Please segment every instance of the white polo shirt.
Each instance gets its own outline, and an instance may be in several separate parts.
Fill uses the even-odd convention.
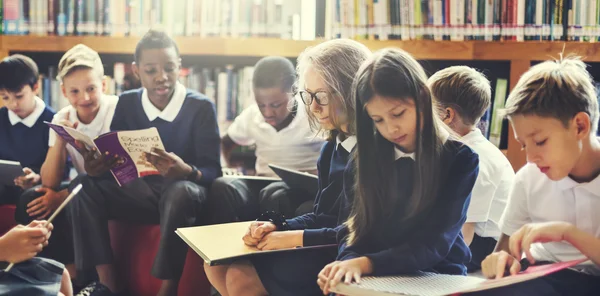
[[[533,164],[526,164],[516,175],[515,182],[510,194],[506,210],[501,220],[500,226],[503,233],[511,235],[527,223],[538,223],[556,221],[564,221],[572,224],[579,229],[600,239],[600,176],[588,183],[578,183],[567,177],[558,181],[552,181]],[[561,262],[584,258],[580,251],[567,242],[552,242],[548,243],[536,243],[531,246],[531,251],[534,258],[539,261]],[[591,264],[578,269],[584,272],[600,276],[600,268]]]
[[[76,129],[86,135],[93,139],[102,134],[109,132],[114,113],[118,100],[118,96],[108,95],[103,95],[99,101],[99,110],[95,118],[88,124],[83,124],[79,119],[75,108],[70,105],[60,110],[53,118],[52,123],[59,124],[61,120],[65,120],[68,113],[71,121],[78,121],[79,123]],[[78,174],[85,173],[83,157],[81,155],[75,148],[70,145],[67,145],[67,152],[71,158],[74,167]],[[56,139],[56,132],[50,128],[49,141],[49,147],[54,146]]]
[[[36,96],[34,99],[36,103],[34,111],[29,115],[25,118],[20,118],[17,114],[10,110],[8,110],[8,117],[10,122],[12,126],[16,125],[18,123],[22,123],[29,128],[32,128],[43,113],[46,107],[46,105],[43,100]]]
[[[302,103],[297,100],[297,108],[296,115],[288,126],[279,131],[269,124],[265,122],[264,118],[256,104],[251,105],[240,114],[229,127],[227,134],[236,144],[246,146],[256,144],[256,170],[258,175],[272,176],[276,176],[274,172],[268,167],[269,163],[275,164],[284,167],[302,171],[311,171],[317,169],[317,162],[324,140],[316,135],[310,128],[306,111]]]
[[[479,173],[472,191],[470,204],[467,213],[467,218],[466,223],[475,223],[475,233],[482,237],[491,237],[498,240],[501,233],[498,225],[505,208],[510,189],[515,175],[514,171],[509,161],[501,151],[484,137],[479,129],[475,129],[460,139],[479,155]]]

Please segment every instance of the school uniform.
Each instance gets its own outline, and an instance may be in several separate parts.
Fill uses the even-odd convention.
[[[156,127],[167,151],[176,154],[185,162],[198,168],[203,177],[197,182],[185,180],[172,180],[156,175],[140,178],[120,187],[110,174],[99,177],[82,176],[81,181],[83,188],[78,197],[71,202],[70,208],[75,250],[75,262],[78,269],[92,268],[98,265],[112,263],[113,259],[107,223],[109,219],[121,220],[139,223],[161,224],[161,237],[159,249],[152,270],[152,275],[161,279],[178,279],[181,275],[185,260],[187,246],[174,232],[177,228],[195,226],[206,198],[206,188],[221,172],[219,161],[219,134],[215,113],[214,104],[205,96],[193,91],[186,90],[183,85],[177,84],[173,95],[168,105],[161,111],[152,105],[145,89],[134,90],[122,94],[117,104],[111,126],[111,130],[134,130]]]
[[[27,167],[39,174],[42,165],[46,157],[48,149],[47,145],[49,136],[49,128],[43,121],[51,121],[54,115],[54,111],[50,108],[39,98],[35,97],[36,105],[34,110],[30,115],[23,119],[13,112],[4,107],[0,108],[0,160],[19,161],[22,167]],[[0,204],[15,204],[23,190],[16,186],[4,186],[0,185]]]
[[[5,272],[6,264],[0,264],[2,268],[0,271],[0,295],[11,296],[29,295],[44,296],[53,296],[58,295],[61,287],[61,283],[64,270],[64,265],[53,260],[39,257],[35,257],[31,259],[14,265],[9,272]]]
[[[393,275],[421,271],[460,275],[466,274],[466,265],[470,260],[470,252],[462,237],[461,229],[466,217],[472,189],[478,174],[478,156],[468,147],[454,140],[446,140],[441,158],[442,168],[438,198],[414,218],[404,221],[405,202],[413,191],[414,167],[414,153],[406,154],[396,148],[395,174],[397,181],[397,202],[388,220],[382,222],[361,241],[349,246],[343,240],[340,245],[337,260],[349,260],[365,256],[370,259],[373,267],[372,276]]]
[[[303,241],[305,246],[336,244],[336,237],[340,225],[347,217],[348,212],[344,210],[344,172],[349,160],[350,153],[356,144],[356,138],[352,136],[342,141],[331,141],[326,143],[323,148],[318,162],[319,180],[319,190],[315,198],[314,212],[286,220],[292,230],[304,230]],[[317,275],[324,266],[334,260],[336,255],[336,248],[326,248],[322,249],[310,249],[287,253],[268,254],[250,258],[264,286],[270,295],[316,295],[320,290],[316,283]]]
[[[296,98],[292,112],[293,118],[289,125],[278,131],[271,125],[266,122],[259,109],[258,105],[254,104],[244,110],[234,121],[228,129],[227,134],[232,141],[238,145],[245,146],[256,145],[256,172],[258,176],[278,177],[267,165],[272,164],[300,171],[316,171],[319,153],[324,143],[309,127],[306,108]],[[270,184],[254,180],[250,181],[232,177],[223,177],[216,180],[211,188],[210,200],[211,208],[215,209],[213,223],[224,223],[234,221],[242,221],[255,219],[261,212],[272,211],[280,212],[288,217],[293,217],[297,207],[305,201],[312,201],[313,195],[303,190],[295,190],[290,188],[283,182],[275,182]]]
[[[506,209],[500,221],[500,229],[507,235],[512,235],[524,225],[530,223],[541,223],[555,221],[562,221],[570,223],[579,229],[600,239],[600,175],[588,183],[577,183],[568,176],[558,181],[552,181],[533,164],[526,164],[516,175]],[[588,263],[541,278],[516,285],[504,287],[488,291],[485,295],[597,295],[600,290],[600,268],[592,263]],[[585,258],[581,252],[568,242],[535,243],[531,245],[530,251],[536,262],[561,262]]]
[[[71,105],[65,107],[55,114],[51,123],[58,124],[68,117],[71,122],[77,121],[79,125],[75,128],[92,139],[102,134],[109,132],[116,105],[118,101],[118,97],[109,95],[104,95],[98,100],[99,108],[95,118],[88,124],[81,122],[77,115],[77,110]],[[55,229],[47,247],[38,256],[53,259],[65,264],[69,264],[73,263],[73,246],[70,223],[68,219],[68,211],[62,211],[53,222]],[[85,173],[84,163],[82,155],[72,146],[67,144],[66,148],[67,152],[69,165],[65,167],[64,175],[69,177],[72,181],[68,181],[62,182],[58,188],[52,188],[57,191],[60,191],[68,188],[71,182],[75,182],[74,185],[78,184],[77,176]],[[27,205],[34,200],[43,195],[35,190],[43,186],[41,184],[23,192],[19,200],[15,214],[15,219],[18,223],[26,225],[39,217],[31,217],[27,212]],[[47,146],[52,148],[55,144],[57,135],[55,131],[51,129],[50,130]],[[74,173],[69,174],[71,164],[74,168]]]
[[[471,262],[467,263],[468,272],[474,272],[481,269],[481,262],[490,254],[494,251],[497,241],[501,234],[498,224],[506,206],[506,202],[515,174],[511,164],[501,151],[484,137],[479,129],[475,129],[460,139],[478,154],[479,158],[479,173],[472,191],[471,199],[467,214],[467,218],[466,223],[475,223],[475,231],[473,239],[469,247],[472,254]]]

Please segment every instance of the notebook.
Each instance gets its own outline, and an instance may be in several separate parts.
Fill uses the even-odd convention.
[[[469,276],[447,275],[420,272],[414,275],[407,276],[385,277],[366,277],[362,279],[360,285],[355,283],[348,285],[341,283],[334,288],[333,292],[349,296],[357,295],[374,296],[404,295],[423,296],[432,296],[451,295],[486,290],[514,284],[530,280],[550,274],[583,263],[589,259],[583,259],[559,263],[535,266],[531,266],[526,270],[514,276],[509,276],[496,280],[489,280],[481,278]]]
[[[0,160],[0,185],[14,186],[14,179],[24,174],[23,169],[20,163],[15,161]]]
[[[253,221],[248,221],[244,222],[239,222],[223,224],[203,226],[179,228],[175,232],[210,266],[229,263],[244,257],[273,253],[291,251],[300,251],[305,249],[309,249],[331,247],[336,247],[336,245],[328,245],[304,247],[267,251],[262,251],[254,247],[247,246],[242,239]]]
[[[272,164],[267,165],[291,188],[295,189],[299,189],[307,191],[310,195],[316,195],[318,188],[318,176],[308,173],[302,172],[295,170],[286,168]]]

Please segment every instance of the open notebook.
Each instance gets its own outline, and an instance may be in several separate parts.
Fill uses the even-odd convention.
[[[202,257],[205,262],[211,266],[221,264],[230,263],[235,260],[244,257],[270,253],[292,251],[300,251],[304,249],[309,249],[329,247],[335,247],[335,245],[329,245],[294,248],[270,251],[262,251],[256,248],[245,245],[242,238],[247,231],[252,221],[239,222],[223,224],[193,227],[180,228],[175,231],[196,253]]]
[[[406,295],[421,296],[434,296],[449,295],[486,290],[514,284],[534,279],[567,268],[580,264],[588,260],[586,259],[530,267],[526,270],[514,276],[508,276],[504,278],[496,280],[490,280],[469,276],[445,275],[430,273],[420,273],[409,276],[383,277],[366,277],[362,279],[360,285],[355,283],[348,285],[344,284],[340,284],[333,289],[333,292],[349,296],[357,295],[372,296]]]

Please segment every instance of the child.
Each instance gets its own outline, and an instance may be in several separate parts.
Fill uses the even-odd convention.
[[[62,109],[54,116],[52,123],[59,124],[72,127],[93,138],[110,131],[110,125],[118,97],[102,94],[105,87],[103,82],[104,70],[101,59],[97,52],[82,44],[78,44],[64,54],[58,65],[58,76],[63,94],[69,101],[71,105]],[[76,148],[69,145],[51,129],[48,144],[49,148],[47,157],[41,169],[42,185],[37,187],[35,191],[31,190],[22,195],[17,207],[16,220],[22,224],[27,224],[34,219],[43,219],[52,214],[68,195],[68,182],[61,183],[67,170],[67,157],[71,160],[78,174],[85,174],[83,158]],[[54,221],[57,227],[48,247],[42,252],[41,256],[54,259],[64,264],[73,264],[73,248],[70,225],[65,212],[58,215]],[[74,278],[74,266],[67,265],[70,273]]]
[[[5,262],[16,263],[8,273],[4,271],[7,265],[1,267],[0,276],[0,295],[61,295],[70,296],[73,294],[69,274],[62,264],[49,259],[38,258],[34,258],[48,243],[53,227],[53,224],[46,224],[46,221],[32,221],[29,225],[25,226],[21,225],[15,227],[0,237],[0,263]]]
[[[478,157],[470,148],[450,138],[444,126],[433,112],[430,92],[426,85],[427,78],[423,69],[413,57],[399,49],[383,49],[362,65],[355,77],[353,87],[356,98],[357,152],[356,164],[357,182],[345,186],[356,186],[354,202],[351,214],[346,224],[348,232],[339,247],[337,261],[329,264],[319,273],[318,282],[325,295],[341,281],[348,283],[355,281],[359,282],[362,275],[382,276],[423,271],[461,275],[466,273],[465,265],[470,259],[470,252],[462,237],[461,228],[465,220],[471,192],[478,172]]]
[[[547,61],[534,66],[523,75],[507,99],[505,111],[513,127],[516,139],[521,143],[527,154],[528,163],[517,173],[500,226],[503,233],[493,254],[489,255],[482,263],[483,274],[489,278],[502,278],[506,268],[513,275],[521,269],[519,261],[524,251],[529,262],[560,262],[589,257],[596,262],[553,273],[545,277],[510,286],[488,291],[488,295],[596,295],[600,288],[600,270],[596,246],[600,233],[600,220],[598,220],[600,205],[600,141],[595,137],[598,126],[598,105],[592,79],[583,62],[575,58],[566,58],[556,61]]]
[[[351,92],[352,79],[361,64],[370,55],[370,51],[362,44],[351,40],[331,40],[305,50],[298,59],[298,67],[299,85],[302,89],[299,94],[309,112],[309,119],[313,126],[318,124],[328,137],[318,162],[319,174],[319,191],[315,199],[314,212],[287,220],[287,225],[277,225],[266,222],[254,222],[243,239],[245,243],[263,250],[274,250],[299,246],[309,246],[335,244],[337,227],[347,216],[345,209],[340,208],[344,196],[342,192],[344,170],[356,141],[354,134],[354,115]],[[237,262],[228,266],[205,267],[208,278],[222,295],[314,295],[320,291],[314,280],[320,268],[335,258],[335,250],[330,248],[303,250],[291,253],[270,254],[254,258],[250,261]]]
[[[148,160],[156,166],[161,175],[155,175],[139,178],[121,188],[107,170],[117,162],[118,157],[111,155],[94,159],[94,151],[84,151],[84,166],[88,176],[81,177],[82,191],[70,204],[75,250],[75,260],[78,270],[95,267],[101,284],[94,284],[97,288],[107,287],[114,293],[121,292],[112,263],[113,259],[107,223],[109,219],[124,220],[143,223],[161,223],[160,247],[154,262],[152,274],[163,281],[158,295],[176,295],[179,279],[183,270],[188,247],[175,233],[176,228],[194,226],[206,199],[207,188],[213,180],[221,174],[219,149],[220,141],[214,106],[208,98],[198,93],[186,90],[177,80],[181,66],[178,48],[173,40],[164,33],[150,30],[139,42],[136,48],[133,70],[142,82],[143,88],[122,94],[117,104],[110,130],[134,130],[156,127],[167,151],[155,150]]]
[[[24,175],[14,179],[15,186],[0,186],[0,204],[15,204],[22,192],[40,183],[39,172],[48,151],[47,143],[49,136],[49,128],[43,121],[51,121],[54,113],[36,94],[38,87],[38,67],[32,59],[22,55],[17,54],[4,58],[0,63],[0,97],[5,105],[0,110],[0,160],[19,161],[23,167]]]
[[[256,64],[253,77],[253,86],[256,103],[244,110],[229,127],[227,133],[222,139],[222,148],[225,159],[229,164],[231,151],[237,146],[256,145],[256,171],[259,176],[276,177],[275,173],[267,165],[274,164],[301,171],[306,171],[316,174],[316,168],[319,152],[324,142],[318,138],[306,123],[307,112],[291,94],[296,77],[293,64],[287,59],[282,57],[265,57]],[[211,187],[210,199],[216,204],[210,207],[215,215],[212,223],[223,223],[256,219],[261,212],[272,210],[280,212],[287,217],[294,217],[295,210],[304,202],[314,198],[304,190],[292,190],[282,182],[275,182],[265,187],[265,182],[252,181],[229,177],[224,177],[216,180]],[[263,204],[259,211],[259,198]]]
[[[514,171],[509,161],[499,149],[487,140],[476,126],[479,120],[490,106],[491,98],[491,88],[488,80],[480,73],[474,69],[464,66],[454,66],[439,71],[429,78],[428,83],[433,99],[439,110],[440,117],[454,132],[460,136],[462,141],[475,151],[479,157],[479,173],[473,189],[471,201],[468,209],[466,223],[462,226],[462,231],[465,241],[470,248],[472,255],[471,263],[467,264],[468,272],[474,272],[480,270],[481,261],[488,255],[492,253],[500,234],[498,224],[505,207],[510,186],[514,177]]]

